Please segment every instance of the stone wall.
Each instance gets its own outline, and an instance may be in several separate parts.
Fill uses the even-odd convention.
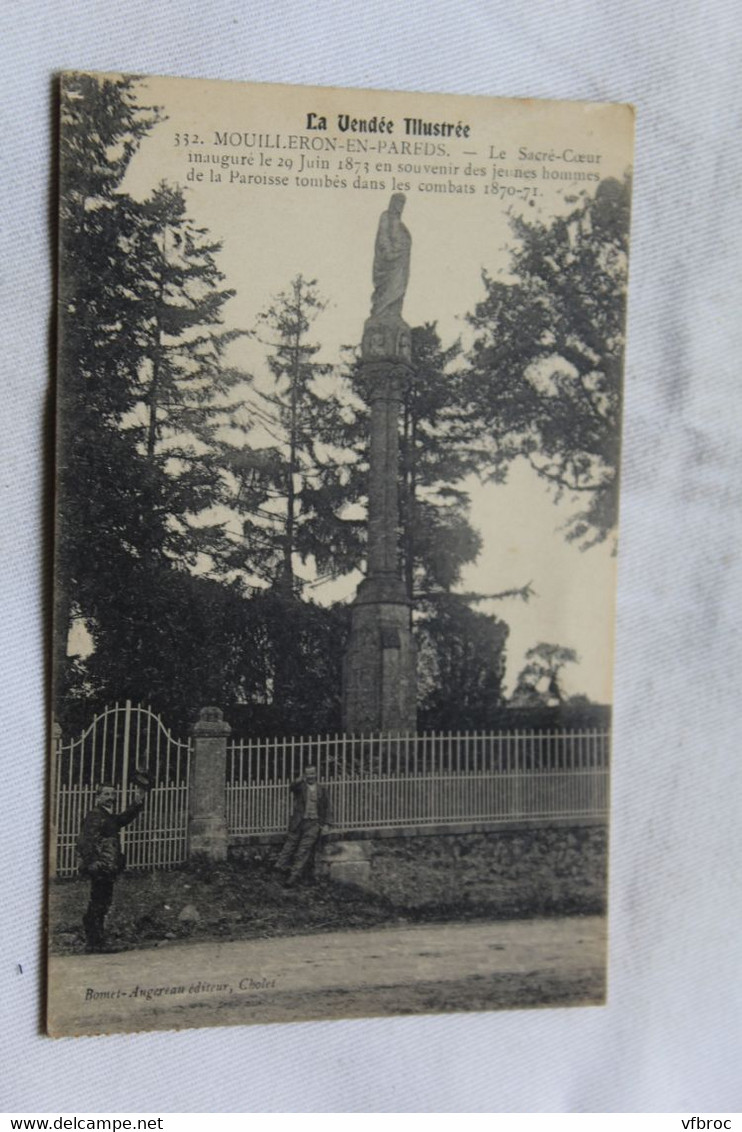
[[[607,875],[607,832],[604,826],[580,826],[384,839],[366,842],[370,868],[368,887],[399,906],[414,909],[458,908],[461,913],[486,911],[507,916],[546,914],[597,913],[605,910]]]
[[[485,915],[514,917],[547,914],[596,914],[605,911],[607,876],[607,831],[605,825],[521,827],[504,830],[439,832],[432,835],[409,831],[404,835],[343,838],[333,834],[320,852],[316,865],[317,877],[340,884],[353,885],[385,898],[401,910],[414,911],[419,917],[454,914],[458,917]],[[234,853],[243,859],[274,854],[273,849],[243,846]]]

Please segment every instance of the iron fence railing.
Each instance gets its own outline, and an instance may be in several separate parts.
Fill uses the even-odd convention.
[[[563,820],[606,819],[608,806],[609,730],[597,728],[578,730],[437,733],[358,736],[345,735],[236,740],[227,743],[225,792],[228,835],[232,840],[285,832],[288,824],[291,782],[299,778],[309,764],[316,766],[319,780],[330,790],[334,829],[341,831],[494,823],[525,819]],[[176,739],[152,709],[127,703],[106,708],[75,738],[54,740],[52,777],[53,869],[60,878],[76,874],[76,838],[86,815],[93,806],[97,784],[109,780],[116,788],[118,810],[132,800],[131,779],[136,767],[148,767],[153,786],[143,813],[121,833],[129,867],[137,869],[165,868],[184,862],[187,856],[189,782],[191,778],[192,741]]]
[[[543,732],[459,733],[411,735],[335,736],[236,741],[227,746],[227,819],[230,836],[239,837],[285,831],[288,818],[290,782],[301,776],[307,764],[316,766],[319,780],[327,785],[332,803],[334,828],[340,831],[396,827],[415,827],[538,818],[563,820],[606,817],[608,802],[609,731],[591,729]]]

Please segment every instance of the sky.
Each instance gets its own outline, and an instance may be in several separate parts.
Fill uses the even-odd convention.
[[[236,296],[224,307],[224,325],[252,329],[260,312],[298,273],[315,280],[329,304],[315,325],[315,339],[323,344],[320,360],[338,360],[341,346],[359,342],[370,305],[374,239],[379,217],[394,189],[407,185],[404,221],[413,236],[411,270],[403,314],[410,326],[435,321],[444,346],[468,332],[464,316],[484,294],[480,273],[507,276],[512,212],[543,220],[569,207],[564,198],[591,186],[573,175],[622,176],[630,164],[631,124],[628,109],[619,106],[280,87],[148,78],[146,99],[159,106],[165,119],[148,134],[132,162],[124,187],[135,196],[146,196],[162,179],[185,186],[189,215],[224,244],[217,260]],[[505,486],[469,481],[472,521],[484,539],[479,561],[464,570],[461,590],[493,593],[531,583],[535,595],[528,604],[512,600],[479,603],[476,608],[502,618],[510,625],[506,684],[512,689],[527,649],[544,640],[575,649],[581,660],[563,672],[563,691],[603,702],[611,701],[615,560],[607,543],[583,552],[560,531],[578,503],[566,497],[558,504],[529,467],[514,465]],[[268,387],[263,346],[245,339],[233,345],[230,359]],[[311,589],[316,601],[351,599],[360,574]],[[403,119],[458,125],[461,137],[415,136]],[[393,121],[391,134],[340,130],[340,121],[353,119]],[[286,183],[265,184],[267,177],[282,177]],[[325,118],[327,129],[307,129]],[[533,171],[529,180],[513,172]]]

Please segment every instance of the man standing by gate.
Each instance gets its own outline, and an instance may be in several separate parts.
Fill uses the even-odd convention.
[[[303,778],[291,784],[292,804],[288,835],[275,866],[276,871],[287,873],[286,887],[293,887],[301,876],[314,854],[320,834],[329,826],[331,819],[329,798],[326,788],[317,782],[317,772],[315,766],[307,766]]]
[[[80,874],[90,879],[91,885],[89,902],[83,918],[87,952],[100,952],[105,950],[105,918],[112,903],[115,881],[125,867],[125,858],[120,842],[119,831],[134,821],[143,808],[147,792],[150,787],[149,776],[144,772],[137,772],[134,802],[119,814],[114,813],[116,792],[112,784],[104,783],[98,787],[95,806],[86,817],[77,840]]]

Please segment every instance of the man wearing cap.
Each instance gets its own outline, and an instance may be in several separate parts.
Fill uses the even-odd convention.
[[[120,844],[119,831],[136,819],[144,805],[148,781],[137,779],[134,802],[118,815],[115,811],[116,789],[109,783],[100,784],[97,791],[95,807],[87,814],[77,840],[80,875],[89,878],[91,885],[89,902],[83,918],[87,952],[100,952],[105,950],[104,922],[112,902],[115,882],[125,866],[125,857]]]
[[[277,872],[289,873],[285,885],[292,888],[301,876],[314,853],[320,834],[327,831],[331,821],[330,804],[326,788],[317,782],[317,772],[315,766],[307,766],[301,779],[291,784],[292,808],[289,824],[289,832],[275,866]]]

